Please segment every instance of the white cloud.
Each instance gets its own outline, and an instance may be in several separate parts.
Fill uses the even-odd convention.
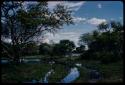
[[[102,8],[102,5],[100,3],[96,6],[98,6],[98,8]]]
[[[47,38],[46,38],[41,42],[46,43],[50,43],[50,40]]]
[[[93,18],[90,19],[86,21],[89,22],[87,23],[94,25],[98,25],[104,22],[106,22],[106,19]]]
[[[86,18],[78,17],[73,17],[73,21],[76,23],[85,22],[86,20]]]
[[[77,47],[79,45],[77,45],[79,38],[79,36],[82,34],[75,32],[60,32],[56,33],[55,35],[53,35],[50,33],[45,34],[48,36],[42,41],[45,42],[50,43],[51,40],[56,43],[59,43],[60,40],[67,39],[74,42]]]
[[[61,1],[48,1],[48,6],[51,10],[52,9],[58,4],[61,4]]]
[[[81,17],[73,17],[73,19],[74,23],[78,23],[76,24],[81,23],[88,23],[94,25],[98,25],[102,23],[102,22],[106,22],[106,19],[102,19],[96,18],[95,17],[90,19],[88,19]]]
[[[83,29],[81,30],[64,31],[59,31],[54,35],[51,33],[47,33],[44,38],[43,40],[43,37],[41,41],[48,43],[50,43],[51,40],[56,43],[57,43],[61,40],[66,39],[70,40],[74,42],[76,46],[78,46],[78,42],[80,35],[84,33],[84,32],[88,32],[91,30],[89,29]],[[82,22],[87,23],[91,25],[98,26],[96,25],[103,23],[101,22],[106,22],[106,19],[94,18],[96,17],[88,19],[81,17],[75,17],[73,18],[75,22],[79,23]],[[94,27],[93,31],[95,29]]]
[[[47,4],[48,2],[48,6],[51,10],[58,4],[62,4],[66,6],[70,9],[74,11],[75,11],[79,10],[81,6],[86,2],[84,1],[78,1],[80,2],[76,1],[78,2],[74,1],[48,1]],[[30,1],[27,1],[23,2],[23,6],[25,10],[26,9],[28,4],[36,4],[38,2],[34,1],[32,1],[28,2]]]
[[[62,4],[66,6],[72,10],[74,11],[78,11],[80,8],[85,2],[85,1],[74,2],[72,1],[73,2],[69,1],[48,1],[48,6],[51,10],[52,9],[58,4]]]
[[[70,8],[75,11],[78,11],[80,8],[85,2],[83,1],[81,1],[76,3],[74,2],[66,2],[65,4]]]

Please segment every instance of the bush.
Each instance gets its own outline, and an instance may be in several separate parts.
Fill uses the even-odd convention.
[[[121,60],[121,58],[118,54],[118,53],[112,51],[112,52],[103,51],[93,52],[89,50],[81,54],[81,59],[88,60],[94,60],[101,61],[101,63],[106,63],[104,64],[109,63],[116,62],[120,60]]]
[[[115,62],[119,60],[119,59],[115,54],[114,56],[113,52],[106,52],[104,53],[99,53],[101,54],[100,59],[101,63],[106,63],[104,64]]]
[[[83,53],[80,55],[81,59],[89,60],[90,58],[90,56],[88,52],[84,52],[86,53]]]

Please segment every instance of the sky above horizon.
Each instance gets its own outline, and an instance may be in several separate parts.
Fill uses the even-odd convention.
[[[73,10],[72,17],[73,15],[73,20],[75,24],[73,25],[68,25],[70,26],[65,25],[64,24],[63,29],[58,30],[54,35],[50,33],[47,33],[46,32],[44,40],[42,36],[39,37],[38,40],[41,41],[48,43],[55,42],[53,43],[57,43],[61,40],[67,39],[72,41],[74,42],[76,46],[78,46],[79,36],[80,38],[81,34],[87,33],[97,29],[97,25],[103,22],[108,22],[112,20],[119,21],[123,23],[123,2],[119,1],[48,1],[48,6],[50,9],[50,10],[54,8],[57,4],[62,4],[67,6],[71,9]],[[24,4],[24,9],[27,4],[27,1]],[[7,42],[11,42],[11,40],[9,39],[7,39]],[[29,3],[35,3],[31,1],[30,1]]]
[[[73,19],[75,23],[75,25],[71,25],[67,26],[65,25],[64,24],[63,29],[57,31],[57,33],[55,33],[55,35],[48,33],[47,32],[46,37],[44,41],[45,42],[50,43],[50,41],[52,41],[56,43],[57,43],[61,40],[64,39],[68,39],[72,41],[74,41],[75,45],[78,46],[78,41],[81,34],[85,33],[90,32],[97,29],[97,25],[103,22],[107,22],[108,20],[108,22],[112,20],[119,21],[123,22],[123,3],[119,1],[50,1],[48,2],[48,6],[50,9],[54,8],[55,5],[60,3],[66,5],[72,9],[73,11]]]

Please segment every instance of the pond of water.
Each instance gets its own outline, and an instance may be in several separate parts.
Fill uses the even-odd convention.
[[[61,80],[61,83],[70,83],[77,79],[80,75],[79,71],[78,70],[75,66],[74,68],[71,68],[70,72],[65,78]]]
[[[97,70],[93,69],[87,67],[82,65],[83,64],[78,63],[76,64],[75,65],[84,69],[87,69],[89,73],[89,75],[88,75],[90,80],[88,81],[91,82],[95,82],[100,79],[102,78],[101,75]],[[69,74],[60,81],[57,83],[70,83],[77,79],[80,75],[79,71],[78,71],[77,67],[73,67],[75,68],[71,68]],[[36,82],[43,83],[48,83],[48,78],[51,74],[52,73],[55,71],[52,69],[50,71],[46,73],[44,78],[43,79],[42,81],[42,77],[40,81],[33,80],[29,83],[38,83]],[[26,63],[40,63],[40,59],[24,59],[20,60],[21,62]],[[1,62],[2,64],[6,64],[9,63],[9,60],[2,59]],[[49,62],[49,64],[53,64],[56,62]]]

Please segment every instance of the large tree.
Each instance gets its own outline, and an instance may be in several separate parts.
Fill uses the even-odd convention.
[[[52,46],[49,44],[45,43],[41,43],[39,47],[39,53],[43,55],[51,55],[52,51]]]
[[[85,46],[84,45],[80,45],[78,48],[77,46],[75,52],[78,53],[83,53],[85,50]]]
[[[67,25],[74,23],[72,21],[71,11],[67,9],[68,8],[60,4],[59,4],[52,10],[53,11],[49,10],[47,2],[38,2],[31,4],[26,4],[26,2],[18,1],[4,1],[1,6],[1,10],[2,14],[1,18],[2,28],[2,37],[6,38],[10,38],[12,42],[11,42],[13,54],[11,57],[12,58],[16,61],[18,61],[20,56],[21,56],[21,52],[27,43],[28,43],[34,40],[34,38],[42,34],[42,33],[49,32],[54,32],[58,30],[56,29],[61,29],[64,24],[68,24]],[[2,44],[4,48],[4,43],[2,43]],[[29,1],[28,3],[30,3]]]
[[[37,55],[39,52],[39,45],[38,47],[37,43],[33,42],[29,42],[31,43],[26,44],[23,50],[22,49],[22,54],[23,56],[30,55]]]
[[[89,49],[88,51],[83,54],[82,55],[83,59],[85,56],[87,59],[86,55],[87,57],[88,55],[88,59],[97,59],[102,61],[103,62],[108,62],[117,61],[121,59],[122,59],[123,47],[122,49],[123,45],[123,26],[120,22],[112,21],[108,23],[103,24],[105,23],[103,23],[98,26],[98,30],[96,31],[91,32],[93,33],[83,34],[80,38],[80,42],[85,43],[88,45]]]
[[[79,39],[79,45],[86,45],[90,44],[93,40],[93,37],[91,33],[84,33],[86,34],[82,34]]]
[[[66,55],[67,53],[67,55],[72,53],[72,52],[75,47],[75,46],[74,42],[73,42],[69,40],[60,40],[59,44],[55,44],[54,49],[53,47],[53,52],[54,50],[55,54],[60,55]]]

